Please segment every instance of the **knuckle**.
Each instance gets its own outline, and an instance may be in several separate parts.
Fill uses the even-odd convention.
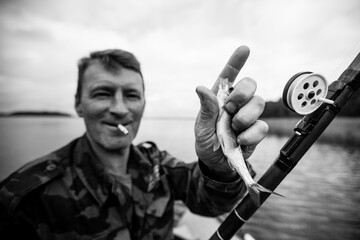
[[[265,100],[261,97],[257,95],[254,95],[253,97],[253,101],[259,110],[260,109],[262,112],[265,108]]]
[[[253,79],[249,77],[244,77],[241,81],[245,84],[246,84],[247,87],[251,87],[255,91],[257,87],[257,82]]]
[[[253,79],[249,77],[244,77],[242,80],[250,84],[255,85],[256,85],[256,81]]]
[[[250,124],[250,119],[248,117],[238,114],[233,118],[232,123],[232,125],[233,129],[237,131],[241,131],[248,127],[251,123]]]
[[[261,120],[258,120],[259,130],[260,133],[264,136],[266,136],[268,134],[269,128],[268,124],[265,122]]]

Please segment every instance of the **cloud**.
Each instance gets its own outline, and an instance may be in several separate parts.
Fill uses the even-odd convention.
[[[168,1],[163,0],[147,1],[129,1],[107,0],[103,1],[73,0],[58,1],[52,0],[19,0],[15,1],[1,1],[0,6],[0,70],[1,82],[0,111],[15,110],[21,107],[26,108],[73,111],[73,95],[76,83],[76,60],[92,51],[107,48],[122,48],[133,52],[141,61],[146,82],[148,115],[194,115],[198,108],[198,100],[195,91],[197,85],[211,86],[234,49],[243,43],[251,48],[250,58],[238,77],[250,76],[259,82],[257,93],[267,100],[275,100],[281,96],[282,89],[288,79],[298,71],[308,70],[320,72],[332,82],[358,53],[360,47],[355,45],[360,38],[358,27],[360,20],[360,1],[350,0],[345,3],[341,0],[297,1],[276,0],[272,1],[257,0],[199,1],[188,0]]]

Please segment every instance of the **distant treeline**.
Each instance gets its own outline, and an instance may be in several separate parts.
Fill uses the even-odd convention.
[[[5,113],[0,113],[0,116],[8,117],[15,116],[53,116],[60,117],[58,116],[65,117],[71,117],[71,115],[67,113],[52,111],[15,111],[17,112]]]
[[[276,102],[266,102],[265,110],[261,116],[263,118],[278,117],[282,118],[291,117],[299,117],[300,115],[292,111],[285,107],[281,98]],[[360,92],[358,91],[357,91],[348,102],[339,114],[340,116],[347,117],[360,117]]]

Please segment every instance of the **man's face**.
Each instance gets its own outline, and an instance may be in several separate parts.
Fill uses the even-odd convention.
[[[130,69],[122,68],[114,72],[107,71],[100,63],[96,62],[89,66],[84,73],[83,83],[81,91],[81,97],[76,103],[75,109],[80,117],[84,118],[88,136],[92,144],[96,144],[106,150],[116,150],[129,146],[137,133],[144,110],[145,105],[145,101],[143,85],[143,81],[140,74]],[[117,128],[117,124],[123,124],[130,132],[126,135]]]

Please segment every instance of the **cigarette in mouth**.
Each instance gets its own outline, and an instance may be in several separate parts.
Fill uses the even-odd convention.
[[[118,129],[124,134],[127,135],[129,132],[126,127],[121,124],[117,125]]]

